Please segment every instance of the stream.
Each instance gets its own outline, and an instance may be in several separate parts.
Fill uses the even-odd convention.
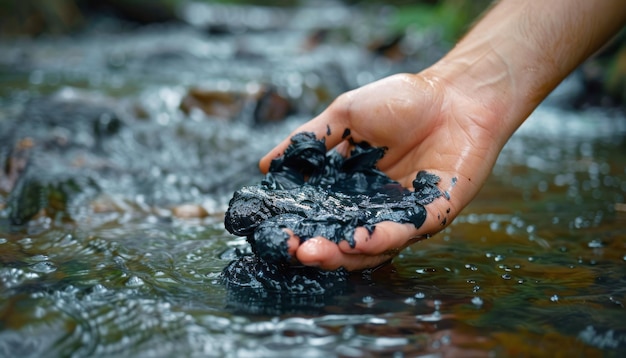
[[[241,290],[223,285],[220,273],[232,260],[251,251],[244,238],[233,236],[224,229],[224,213],[234,190],[260,181],[257,160],[301,123],[316,115],[342,92],[400,71],[418,71],[440,58],[449,44],[442,43],[438,29],[407,31],[401,41],[402,57],[390,56],[371,46],[394,36],[383,29],[390,9],[364,10],[329,1],[324,6],[306,5],[295,8],[245,7],[191,3],[181,11],[186,23],[138,26],[104,18],[76,35],[2,39],[0,43],[0,262],[0,357],[214,357],[619,356],[626,354],[626,122],[623,108],[588,108],[573,110],[561,103],[576,90],[576,79],[569,79],[530,116],[505,147],[480,195],[442,232],[403,251],[392,263],[369,272],[352,274],[334,290],[318,295],[293,295]]]

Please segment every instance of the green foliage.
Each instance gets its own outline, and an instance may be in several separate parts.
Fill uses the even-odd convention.
[[[301,3],[297,0],[199,0],[200,2],[213,3],[218,3],[238,5],[245,5],[266,6],[295,6]]]
[[[454,0],[447,0],[436,4],[422,3],[398,6],[391,24],[393,29],[400,31],[409,27],[415,27],[418,29],[428,29],[441,28],[443,39],[447,41],[454,42],[465,33],[473,22],[486,8],[490,2],[485,0],[471,2]]]

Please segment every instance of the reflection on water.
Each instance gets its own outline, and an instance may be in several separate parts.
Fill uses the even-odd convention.
[[[447,230],[404,251],[392,264],[371,272],[352,274],[338,290],[317,297],[244,292],[223,286],[219,273],[236,257],[250,251],[243,239],[226,234],[222,223],[224,206],[235,188],[259,180],[255,161],[278,140],[343,90],[392,72],[420,66],[426,55],[412,53],[405,62],[393,61],[368,52],[363,44],[378,34],[363,32],[365,15],[346,26],[343,7],[324,24],[289,25],[290,16],[277,15],[289,31],[240,32],[215,36],[188,27],[143,28],[134,32],[112,31],[103,25],[75,38],[20,40],[0,44],[0,129],[0,156],[4,166],[0,186],[0,356],[286,356],[416,356],[430,353],[451,356],[620,355],[626,353],[626,215],[620,205],[626,202],[626,120],[622,113],[594,110],[572,112],[547,106],[540,108],[507,145],[483,191]],[[251,94],[270,84],[296,109],[280,124],[253,124],[259,98]],[[214,108],[184,112],[178,108],[190,88],[203,88]],[[317,27],[325,27],[331,39],[311,49],[310,39]],[[411,44],[429,48],[429,35],[410,35]],[[240,95],[241,102],[227,100],[213,93]]]

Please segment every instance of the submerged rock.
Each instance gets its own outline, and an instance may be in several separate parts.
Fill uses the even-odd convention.
[[[295,109],[294,104],[285,96],[279,93],[277,89],[272,86],[261,86],[258,90],[252,92],[243,90],[239,91],[230,90],[226,91],[195,88],[190,88],[182,99],[179,107],[185,114],[189,115],[193,110],[198,109],[208,116],[231,120],[238,118],[245,118],[250,117],[253,124],[265,124],[279,122],[285,120],[287,116],[293,113]],[[249,106],[252,111],[245,111]]]
[[[437,176],[423,172],[418,173],[413,183],[415,191],[410,191],[388,177],[376,168],[376,163],[384,154],[385,149],[373,147],[366,143],[357,143],[349,158],[345,158],[333,151],[327,153],[323,140],[317,140],[312,133],[300,133],[293,137],[292,143],[286,150],[284,156],[273,161],[269,172],[260,185],[248,186],[235,192],[225,217],[225,227],[231,233],[247,237],[255,254],[270,262],[289,262],[286,240],[290,237],[283,229],[290,229],[303,242],[313,237],[321,236],[338,243],[343,240],[354,246],[354,232],[357,227],[366,227],[370,233],[374,232],[376,224],[383,221],[392,221],[402,223],[411,223],[417,227],[422,225],[426,217],[424,206],[440,196],[441,192],[436,185],[439,180]]]
[[[97,166],[91,161],[99,155],[105,156],[104,149],[105,144],[118,135],[123,128],[124,124],[116,112],[116,107],[105,97],[88,95],[78,91],[67,89],[52,95],[33,99],[27,103],[23,112],[13,120],[8,120],[0,124],[0,195],[6,195],[6,204],[0,216],[7,217],[12,225],[23,225],[39,214],[54,218],[77,218],[90,198],[94,197],[102,190],[94,177],[84,169],[89,164]]]

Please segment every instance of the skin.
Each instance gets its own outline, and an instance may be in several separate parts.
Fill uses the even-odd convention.
[[[298,238],[292,235],[288,242],[290,255],[301,264],[332,270],[341,267],[351,270],[371,268],[386,262],[412,243],[436,233],[446,227],[476,195],[487,178],[503,146],[513,133],[538,105],[565,77],[609,40],[626,23],[626,7],[623,0],[504,0],[494,4],[463,39],[441,60],[418,74],[397,74],[340,95],[326,110],[294,131],[291,135],[304,131],[314,132],[318,138],[326,138],[327,149],[335,148],[344,154],[349,152],[351,140],[389,148],[377,167],[409,189],[419,169],[441,176],[440,188],[450,193],[449,198],[442,197],[427,206],[428,215],[425,223],[418,229],[412,225],[389,222],[381,222],[370,236],[364,228],[357,228],[355,235],[356,246],[352,248],[345,242],[336,244],[322,237],[314,238],[300,244]],[[260,170],[266,174],[272,159],[281,155],[291,140],[286,138],[259,161]],[[342,138],[346,127],[350,129],[350,137]]]

